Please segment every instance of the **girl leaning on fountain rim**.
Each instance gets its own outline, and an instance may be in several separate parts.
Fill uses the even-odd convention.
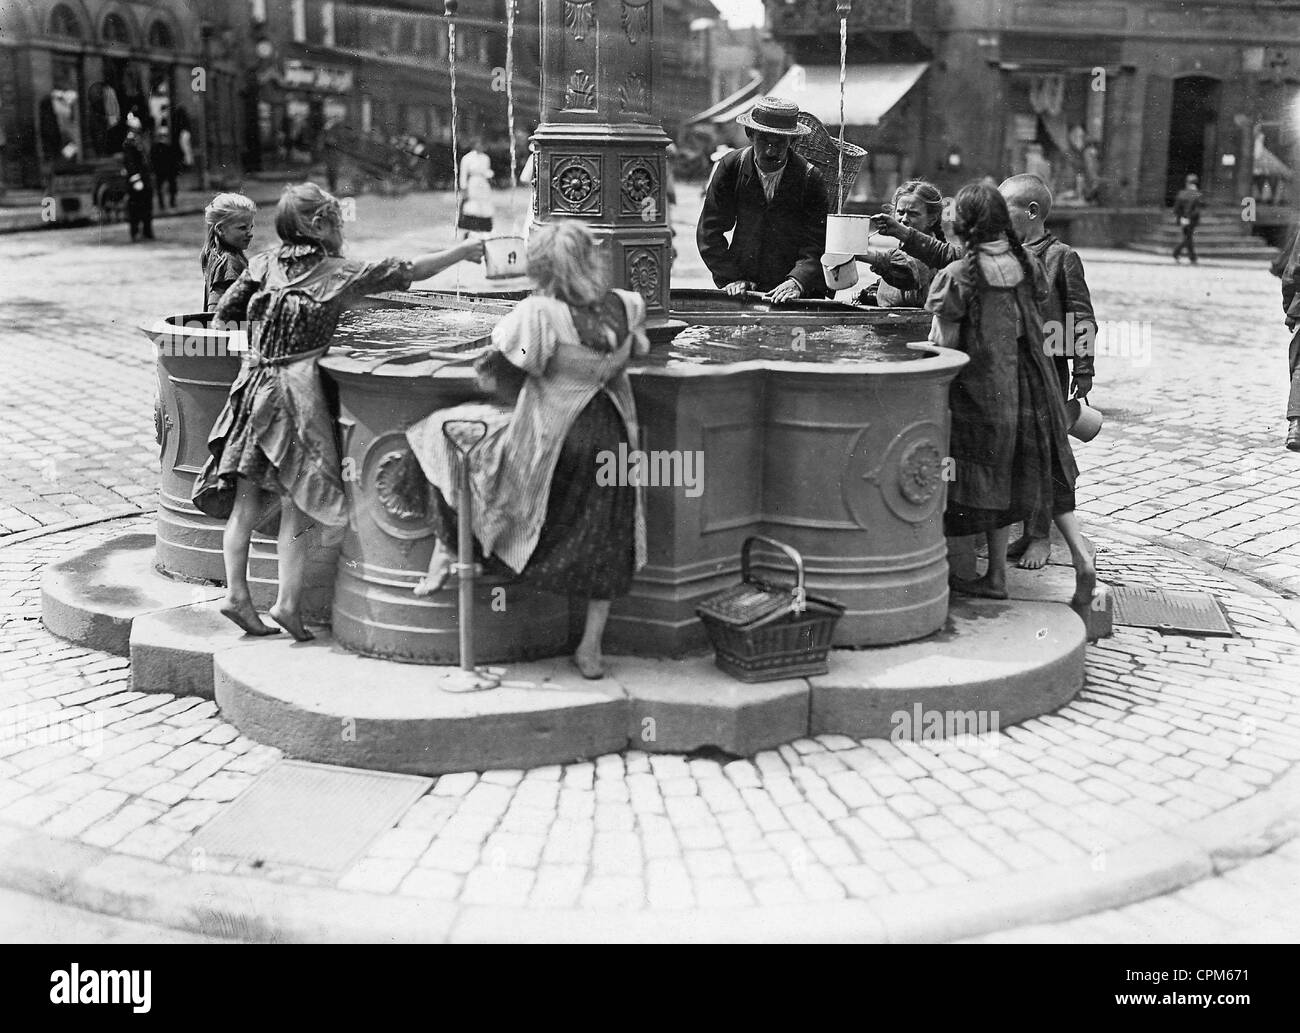
[[[628,593],[634,572],[647,561],[641,488],[625,484],[603,484],[597,479],[603,453],[617,454],[621,442],[631,451],[639,447],[636,409],[626,368],[630,359],[648,353],[644,299],[637,293],[607,287],[591,233],[578,221],[555,221],[533,230],[527,245],[527,267],[534,291],[494,328],[491,347],[475,364],[481,385],[496,396],[498,405],[473,403],[435,412],[409,429],[406,436],[428,484],[436,542],[427,573],[415,587],[417,597],[440,591],[451,573],[456,539],[456,514],[448,503],[455,490],[453,457],[442,426],[460,420],[482,420],[490,429],[470,455],[474,537],[489,570],[541,589],[586,599],[585,627],[572,661],[586,678],[598,679],[606,673],[601,642],[613,599]]]
[[[312,528],[340,530],[346,523],[346,502],[337,447],[318,368],[344,310],[371,292],[408,289],[413,281],[425,279],[462,260],[482,258],[483,246],[477,239],[407,261],[391,258],[369,263],[341,258],[343,215],[338,201],[312,182],[286,188],[276,209],[275,226],[282,245],[257,255],[219,301],[213,323],[249,321],[249,353],[209,436],[210,456],[195,484],[192,501],[204,514],[227,521],[222,543],[228,593],[219,611],[250,635],[269,635],[279,630],[263,623],[252,602],[246,577],[250,538],[277,498],[280,506],[278,594],[269,616],[300,642],[314,638],[303,626],[300,605]]]

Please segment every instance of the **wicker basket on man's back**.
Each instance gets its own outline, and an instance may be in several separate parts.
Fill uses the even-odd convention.
[[[806,595],[803,558],[794,548],[770,538],[754,536],[745,540],[741,556],[742,582],[701,603],[696,609],[716,650],[716,666],[743,682],[760,682],[828,673],[828,654],[836,625],[846,608],[835,601]],[[795,566],[795,585],[777,585],[752,576],[750,564],[751,548],[758,541],[782,551]]]

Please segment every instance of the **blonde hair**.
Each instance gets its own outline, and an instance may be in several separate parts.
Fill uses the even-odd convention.
[[[607,291],[602,265],[597,259],[595,241],[591,233],[583,223],[573,220],[556,220],[538,227],[529,237],[527,248],[527,273],[539,291],[579,308],[600,304]]]
[[[252,200],[242,194],[230,192],[216,195],[204,209],[205,235],[200,257],[201,269],[206,270],[208,263],[220,245],[219,228],[235,217],[256,213],[256,205]]]
[[[323,238],[312,222],[319,216],[339,227],[342,223],[342,211],[339,200],[313,182],[299,184],[286,186],[278,203],[275,218],[275,228],[282,241],[287,244],[323,244]]]

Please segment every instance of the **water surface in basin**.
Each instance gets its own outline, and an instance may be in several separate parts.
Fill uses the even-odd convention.
[[[639,364],[656,367],[715,365],[757,361],[819,364],[834,363],[894,363],[918,359],[924,356],[906,345],[924,335],[914,327],[894,325],[816,325],[747,323],[743,325],[689,325],[668,343],[656,346]],[[432,308],[377,308],[348,313],[337,327],[334,343],[336,351],[355,349],[359,351],[436,349],[445,353],[477,348],[501,318],[499,314]]]

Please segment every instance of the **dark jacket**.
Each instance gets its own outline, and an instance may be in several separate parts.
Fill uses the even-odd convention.
[[[1054,324],[1059,334],[1068,328],[1067,314],[1074,315],[1074,343],[1082,346],[1077,349],[1070,347],[1071,340],[1059,338],[1065,344],[1064,353],[1051,356],[1063,389],[1068,394],[1071,366],[1067,356],[1072,357],[1074,376],[1095,376],[1094,361],[1097,325],[1081,259],[1075,250],[1048,232],[1036,240],[1025,245],[1025,249],[1042,263],[1047,277],[1048,289],[1047,301],[1042,305],[1042,317],[1046,331]],[[1086,326],[1089,338],[1081,334]]]
[[[1180,190],[1176,196],[1173,208],[1176,219],[1188,218],[1191,227],[1195,228],[1199,224],[1201,210],[1203,205],[1203,195],[1198,189],[1189,187]]]
[[[709,183],[697,229],[698,249],[718,288],[739,280],[754,281],[758,290],[767,292],[791,277],[800,283],[804,297],[823,298],[827,294],[820,262],[824,248],[828,205],[826,187],[819,171],[792,151],[770,206],[767,201],[750,146],[729,153],[718,162]],[[723,235],[734,228],[730,246]]]

